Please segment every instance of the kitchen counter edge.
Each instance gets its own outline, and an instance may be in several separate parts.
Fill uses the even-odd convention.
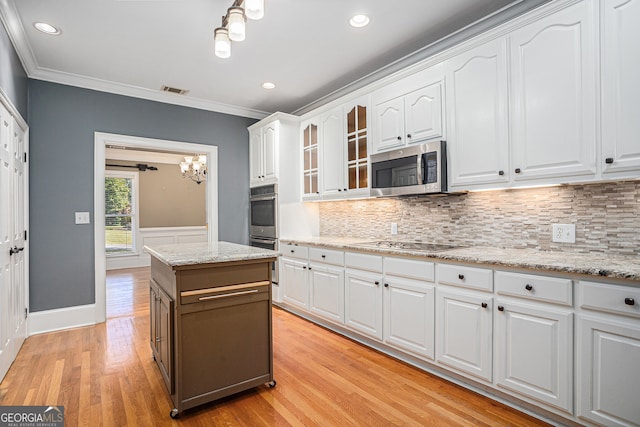
[[[182,266],[252,260],[277,258],[281,253],[276,251],[250,246],[221,241],[210,243],[189,243],[181,244],[145,245],[144,250],[165,264],[172,267],[178,267]]]

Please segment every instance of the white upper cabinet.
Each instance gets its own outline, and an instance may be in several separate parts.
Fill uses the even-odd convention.
[[[506,39],[500,38],[462,53],[447,61],[446,67],[447,91],[448,142],[451,176],[451,188],[466,187],[474,184],[507,183],[510,177],[509,168],[508,116],[507,65]]]
[[[319,119],[314,118],[305,121],[301,123],[302,167],[301,169],[303,182],[302,187],[302,198],[306,200],[320,198],[318,149],[319,145]]]
[[[584,1],[575,4],[512,32],[509,36],[511,65],[512,145],[514,181],[546,178],[571,177],[590,175],[595,176],[596,170],[596,49],[593,2]]]
[[[323,115],[320,120],[320,150],[322,154],[322,193],[323,197],[337,195],[338,193],[342,194],[344,188],[346,192],[345,178],[344,155],[345,150],[343,117],[341,108],[337,108]]]
[[[637,176],[640,169],[640,108],[638,102],[640,98],[640,21],[640,0],[607,0],[601,2],[602,42],[602,151],[603,171],[605,175],[612,173],[627,172],[623,177]],[[636,171],[635,175],[628,172]]]
[[[375,153],[396,147],[431,139],[442,138],[444,134],[443,117],[443,89],[444,75],[443,64],[439,64],[426,70],[421,71],[391,84],[373,94],[374,117],[373,149]]]
[[[261,128],[255,129],[250,131],[250,185],[252,186],[276,182],[277,178],[277,141],[279,129],[279,122],[275,121]]]
[[[263,158],[262,128],[258,128],[250,131],[250,185],[260,184],[263,172]]]

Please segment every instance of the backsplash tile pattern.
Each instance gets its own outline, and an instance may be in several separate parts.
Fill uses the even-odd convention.
[[[503,248],[532,248],[542,250],[574,252],[596,252],[625,255],[640,255],[640,180],[582,185],[574,185],[529,189],[516,189],[441,196],[425,196],[328,202],[320,203],[320,236],[355,237],[365,240],[419,240],[437,243],[450,243],[468,246],[493,246]],[[553,223],[576,224],[576,244],[556,243],[551,241]],[[390,229],[392,221],[398,223],[398,236],[391,236]]]

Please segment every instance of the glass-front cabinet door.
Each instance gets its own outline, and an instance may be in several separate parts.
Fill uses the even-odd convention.
[[[358,104],[346,108],[347,128],[347,171],[348,187],[349,191],[356,190],[367,190],[369,185],[368,168],[368,135],[367,106]]]
[[[319,176],[318,153],[318,125],[312,122],[308,122],[302,126],[303,162],[303,197],[308,198],[319,197]]]

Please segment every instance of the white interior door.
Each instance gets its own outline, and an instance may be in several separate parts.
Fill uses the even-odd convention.
[[[4,106],[0,104],[0,380],[4,377],[26,337],[26,277],[25,238],[25,212],[26,194],[24,156],[26,146],[25,133]]]

